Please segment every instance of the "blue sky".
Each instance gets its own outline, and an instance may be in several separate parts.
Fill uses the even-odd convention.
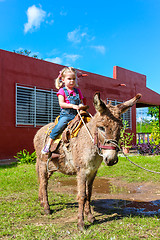
[[[110,77],[113,77],[113,66],[116,65],[143,74],[147,76],[147,86],[160,94],[160,83],[159,79],[160,63],[160,0],[107,0],[91,1],[53,0],[37,0],[33,1],[11,0],[0,0],[0,48],[8,51],[28,49],[34,54],[37,54],[39,58],[64,65],[69,65],[87,71]]]

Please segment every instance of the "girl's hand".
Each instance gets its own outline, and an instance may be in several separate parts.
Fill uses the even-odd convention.
[[[79,105],[74,105],[74,103],[72,108],[78,110],[79,110],[80,106],[79,108]]]
[[[83,104],[79,104],[79,108],[83,107],[84,105]]]

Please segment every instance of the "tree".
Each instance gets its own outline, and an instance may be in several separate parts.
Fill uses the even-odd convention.
[[[147,115],[152,117],[153,118],[154,116],[154,120],[157,121],[158,121],[159,117],[159,107],[157,106],[153,107],[150,107],[149,106]]]
[[[151,135],[151,142],[153,139],[153,144],[158,145],[160,144],[160,131],[159,126],[155,123],[157,122],[154,122]]]
[[[151,120],[143,119],[142,121],[138,122],[137,123],[136,129],[137,133],[151,133],[152,132],[153,124]]]
[[[35,54],[34,54],[31,56],[30,56],[31,52],[32,51],[28,51],[27,49],[23,50],[13,50],[13,52],[21,55],[27,56],[34,57],[32,58],[37,58],[38,60],[38,56]]]

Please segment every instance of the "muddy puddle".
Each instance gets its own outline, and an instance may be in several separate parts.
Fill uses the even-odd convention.
[[[156,189],[153,193],[154,197],[153,198],[155,200],[148,200],[152,199],[151,194],[152,196],[151,188],[153,191],[154,186],[146,187],[142,185],[134,185],[134,187],[128,187],[127,184],[122,184],[115,185],[108,180],[103,178],[96,178],[93,185],[92,205],[95,211],[100,211],[104,212],[110,210],[116,212],[120,212],[124,214],[130,214],[150,216],[151,215],[160,215],[160,189]],[[56,187],[62,190],[62,189],[68,192],[73,194],[77,194],[77,185],[76,178],[66,178],[68,179],[57,180]],[[150,198],[147,198],[149,194]],[[157,194],[154,193],[157,191]]]
[[[109,180],[101,178],[96,178],[94,181],[93,188],[93,192],[96,193],[100,193],[104,194],[115,193],[126,192],[127,190],[123,187],[118,187],[111,184],[110,184]],[[70,178],[66,179],[60,180],[56,183],[60,186],[58,187],[67,187],[67,186],[72,188],[73,193],[77,194],[77,183],[76,178]]]

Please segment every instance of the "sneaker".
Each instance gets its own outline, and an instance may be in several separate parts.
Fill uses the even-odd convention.
[[[41,153],[44,154],[48,154],[50,150],[50,146],[46,145],[45,146],[42,150]]]

